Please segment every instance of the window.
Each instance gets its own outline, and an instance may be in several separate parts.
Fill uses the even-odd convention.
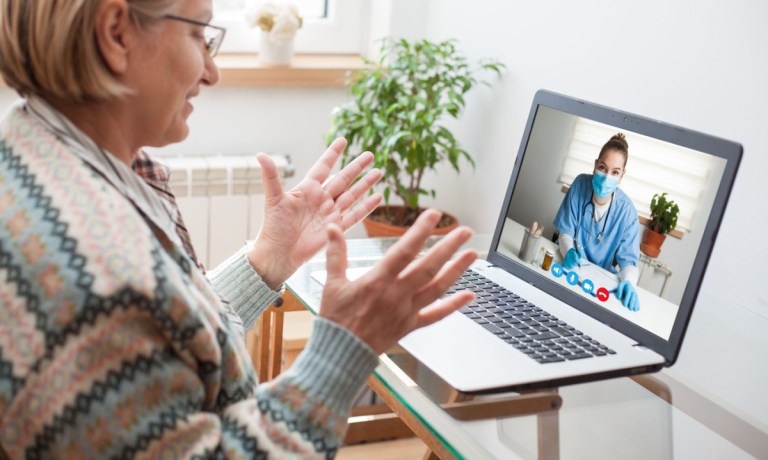
[[[295,51],[299,53],[358,54],[364,52],[368,17],[368,0],[291,0],[298,7],[304,23],[296,36]],[[261,29],[249,27],[245,20],[245,10],[252,0],[214,0],[214,23],[227,28],[227,35],[220,51],[226,53],[258,52]]]
[[[709,189],[708,182],[717,168],[716,157],[630,132],[625,132],[629,145],[629,159],[626,173],[620,186],[633,202],[640,216],[649,217],[650,201],[655,193],[667,192],[668,198],[674,200],[680,207],[677,228],[690,231],[695,220],[695,214],[703,199],[703,192]],[[560,178],[561,182],[570,185],[576,176],[582,173],[591,172],[600,150],[607,140],[618,132],[617,128],[591,121],[580,117],[575,125],[573,135]]]

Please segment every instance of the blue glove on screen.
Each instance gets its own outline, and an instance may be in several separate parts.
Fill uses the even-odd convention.
[[[580,264],[581,260],[584,256],[583,251],[577,252],[575,248],[571,248],[567,252],[563,261],[563,267],[566,269],[571,269],[576,266]]]
[[[618,285],[616,289],[616,296],[623,304],[626,307],[631,311],[638,311],[640,307],[637,293],[632,283],[626,280],[622,280]]]

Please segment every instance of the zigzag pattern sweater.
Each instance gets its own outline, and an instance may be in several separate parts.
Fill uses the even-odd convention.
[[[226,314],[210,282],[190,262],[183,250],[156,235],[134,206],[18,106],[11,111],[0,126],[0,457],[19,458],[333,458],[344,432],[352,399],[378,361],[373,352],[343,327],[318,318],[306,350],[289,370],[272,382],[259,386],[241,334]],[[250,325],[275,295],[254,273],[243,254],[237,254],[212,274],[212,283]]]

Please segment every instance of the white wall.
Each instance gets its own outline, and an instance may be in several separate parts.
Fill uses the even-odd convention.
[[[763,389],[768,376],[768,292],[762,265],[768,257],[765,244],[761,243],[768,219],[755,195],[761,194],[768,165],[768,138],[765,134],[768,88],[768,30],[763,23],[768,16],[768,4],[760,0],[729,2],[714,0],[669,2],[661,0],[638,2],[611,2],[594,0],[535,2],[492,0],[435,0],[430,3],[425,36],[434,39],[457,38],[471,58],[496,57],[507,64],[508,72],[491,93],[479,88],[468,100],[468,108],[458,128],[463,146],[477,157],[476,172],[440,179],[437,206],[456,210],[460,218],[480,232],[492,231],[522,132],[533,95],[537,89],[544,88],[741,142],[746,151],[679,360],[667,373],[699,389],[768,431],[768,396]],[[465,196],[484,197],[467,204]]]

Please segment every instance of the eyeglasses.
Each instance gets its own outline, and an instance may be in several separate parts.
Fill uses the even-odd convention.
[[[183,22],[203,27],[204,45],[207,51],[212,58],[216,56],[223,41],[227,29],[221,27],[215,26],[208,23],[170,14],[163,15],[163,19],[169,19]]]

